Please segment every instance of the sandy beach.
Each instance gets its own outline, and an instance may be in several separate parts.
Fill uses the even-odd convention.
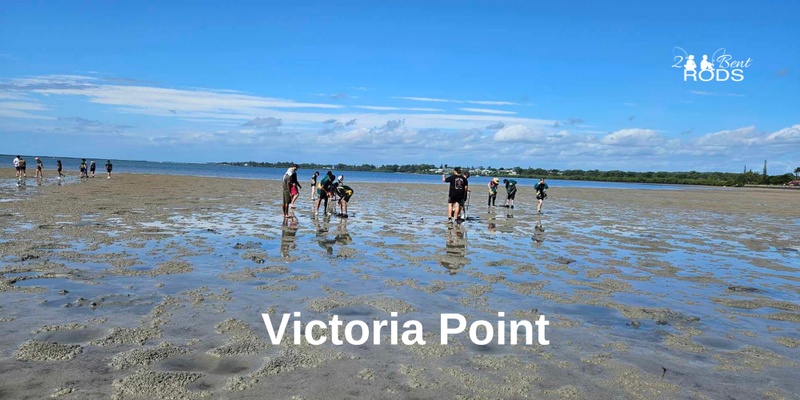
[[[291,399],[372,398],[700,399],[745,398],[792,399],[800,392],[797,371],[800,366],[800,192],[764,189],[634,190],[561,188],[552,180],[543,215],[536,215],[533,188],[521,186],[515,209],[487,209],[485,187],[474,187],[466,223],[446,225],[446,185],[350,183],[355,191],[348,218],[312,217],[309,190],[304,186],[293,221],[283,223],[280,182],[183,176],[119,174],[107,181],[104,176],[59,186],[49,177],[42,186],[7,187],[0,199],[0,398],[127,399],[150,398]],[[384,320],[397,311],[399,321],[421,320],[429,339],[426,345],[349,345],[271,344],[261,314],[302,313],[301,320]],[[510,319],[549,319],[548,345],[476,345],[460,335],[445,346],[438,344],[439,315],[458,312],[472,319],[497,320],[500,311]]]

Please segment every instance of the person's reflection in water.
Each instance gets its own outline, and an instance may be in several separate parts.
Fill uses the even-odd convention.
[[[347,227],[348,219],[344,218],[340,218],[337,228],[335,239],[336,244],[342,245],[346,245],[352,243],[352,238],[348,231]]]
[[[440,260],[439,264],[448,270],[451,275],[455,275],[457,271],[467,265],[470,260],[466,258],[467,248],[467,235],[466,228],[462,225],[448,227],[447,232],[447,239],[445,249],[445,253]]]
[[[333,247],[336,243],[336,239],[330,239],[328,226],[329,228],[330,217],[326,216],[325,217],[319,218],[315,220],[316,228],[316,234],[318,245],[326,251],[328,255],[333,255]]]
[[[506,217],[510,219],[513,219],[514,217],[514,209],[510,208],[508,208],[506,213]]]
[[[542,225],[541,219],[539,219],[536,224],[535,226],[533,235],[533,239],[535,243],[540,244],[544,241],[545,237],[545,231]]]
[[[281,243],[280,247],[281,255],[283,258],[288,260],[291,256],[291,251],[296,250],[296,236],[298,229],[297,218],[285,218],[282,224]]]

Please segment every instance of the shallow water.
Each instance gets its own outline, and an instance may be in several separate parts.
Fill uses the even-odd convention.
[[[780,341],[799,338],[796,319],[800,298],[796,277],[800,264],[794,246],[800,227],[771,214],[739,214],[688,209],[657,211],[634,202],[620,212],[620,206],[601,200],[548,201],[541,217],[524,204],[515,210],[471,205],[469,221],[454,225],[445,223],[444,188],[417,187],[361,187],[350,207],[350,219],[313,215],[306,199],[295,212],[297,220],[282,222],[277,202],[271,198],[256,207],[244,206],[198,212],[175,210],[156,220],[117,220],[92,213],[62,221],[83,228],[95,227],[118,239],[104,243],[64,235],[52,225],[19,224],[16,231],[31,230],[52,231],[51,239],[65,246],[44,250],[47,261],[64,266],[48,278],[34,268],[42,258],[20,262],[7,256],[2,259],[3,280],[31,277],[11,284],[18,289],[40,287],[39,292],[2,291],[0,317],[14,317],[13,325],[0,325],[13,338],[47,323],[82,322],[103,317],[109,320],[72,333],[39,334],[38,339],[69,343],[94,343],[111,327],[131,327],[163,319],[162,337],[145,339],[145,344],[199,342],[189,353],[155,362],[153,370],[203,372],[202,388],[227,396],[224,379],[254,373],[263,356],[275,357],[279,348],[269,347],[221,358],[205,353],[226,346],[228,334],[214,327],[230,317],[244,322],[251,335],[267,340],[260,313],[302,312],[302,321],[339,315],[345,320],[389,319],[389,311],[402,311],[398,321],[419,320],[434,337],[428,343],[438,343],[439,314],[453,312],[497,322],[497,312],[505,312],[508,320],[546,315],[552,322],[548,335],[551,347],[477,346],[459,337],[460,347],[441,351],[432,345],[423,349],[385,346],[347,347],[336,350],[355,354],[387,383],[396,372],[381,359],[441,369],[423,385],[432,385],[449,368],[469,368],[478,356],[512,356],[527,364],[539,364],[539,373],[557,389],[573,383],[584,393],[632,396],[632,392],[605,385],[632,365],[645,381],[662,373],[645,366],[653,361],[682,374],[666,379],[673,396],[763,394],[762,378],[770,377],[791,393],[800,387],[788,377],[798,350]],[[723,362],[749,346],[765,350],[776,364],[738,371]],[[592,370],[609,356],[622,369]],[[480,385],[474,382],[459,389],[480,394]],[[2,347],[0,354],[8,357],[15,348]],[[512,373],[511,363],[497,370]],[[713,375],[703,372],[721,366]],[[714,390],[712,382],[726,383]],[[543,361],[540,351],[552,355]],[[575,367],[563,369],[559,361]]]

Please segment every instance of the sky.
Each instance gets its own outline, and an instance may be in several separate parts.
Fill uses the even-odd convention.
[[[770,175],[791,172],[800,165],[800,1],[672,1],[668,2],[478,1],[273,2],[135,1],[108,2],[21,1],[0,1],[0,153],[185,162],[272,161],[360,164],[442,164],[470,166],[645,171],[761,171],[766,159]],[[694,56],[695,71],[687,71],[688,55]],[[705,54],[713,62],[709,71],[701,60]]]

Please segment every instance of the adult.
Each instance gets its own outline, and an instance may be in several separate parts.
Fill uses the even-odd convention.
[[[311,179],[311,188],[312,202],[316,200],[317,183],[317,179],[319,175],[319,171],[315,171]]]
[[[340,211],[339,216],[343,218],[348,218],[348,203],[354,192],[352,188],[348,186],[343,183],[344,175],[340,175],[334,185],[334,189],[336,194],[339,198],[338,203]]]
[[[81,175],[79,176],[82,178],[88,178],[88,170],[86,162],[86,159],[82,159],[82,160],[79,167]]]
[[[107,162],[105,166],[106,167],[107,175],[107,179],[110,179],[113,167],[113,166],[110,160],[107,160]]]
[[[62,173],[62,164],[61,160],[57,160],[57,167],[58,179],[60,180],[62,179],[64,175]]]
[[[289,210],[292,199],[291,190],[293,183],[296,183],[296,175],[297,165],[292,163],[292,166],[288,168],[282,179],[283,200],[282,207],[283,215],[284,219],[290,218]]]
[[[39,157],[35,157],[36,165],[36,173],[35,178],[39,179],[44,177],[43,176],[43,164],[40,158]]]
[[[443,172],[442,177],[442,181],[450,184],[448,199],[448,209],[447,213],[448,217],[448,222],[451,222],[460,215],[461,207],[463,206],[466,194],[467,181],[461,173],[461,169],[457,167],[453,169],[453,173],[448,178]]]
[[[491,209],[491,207],[496,207],[496,203],[495,205],[499,184],[499,178],[494,178],[488,183],[489,193],[488,202],[487,206]]]
[[[512,179],[504,179],[503,182],[505,186],[507,193],[507,198],[506,203],[504,207],[514,209],[514,202],[515,196],[517,192],[517,186],[516,188],[517,182]]]
[[[536,193],[536,199],[538,200],[537,213],[541,214],[541,209],[543,205],[543,201],[547,198],[546,190],[550,187],[546,183],[544,178],[541,178],[539,182],[535,187]]]
[[[22,178],[26,178],[26,162],[24,158],[23,157],[19,157],[19,161],[20,175]]]
[[[92,178],[95,177],[96,167],[95,161],[92,160],[89,165],[89,168],[91,175]]]
[[[317,189],[317,193],[318,197],[314,214],[317,214],[320,206],[323,201],[325,206],[323,213],[327,213],[328,204],[329,198],[333,197],[333,185],[335,177],[332,171],[328,171],[324,177],[319,181]]]
[[[16,173],[16,177],[19,178],[21,174],[21,171],[19,163],[20,159],[20,156],[18,155],[13,159],[13,163]]]

